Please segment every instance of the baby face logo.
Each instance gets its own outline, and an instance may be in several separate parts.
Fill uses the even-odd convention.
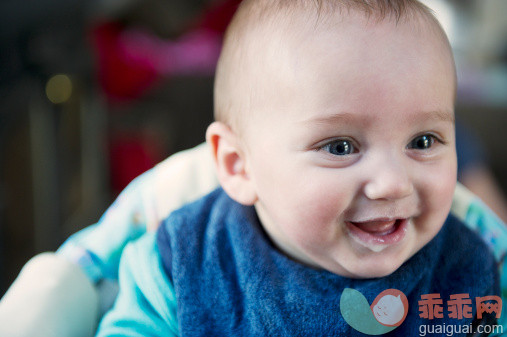
[[[408,312],[408,301],[404,293],[396,289],[387,289],[380,293],[370,306],[376,320],[384,326],[399,326],[405,319]]]
[[[360,332],[371,335],[381,335],[390,332],[402,324],[406,317],[409,307],[407,297],[400,291],[396,289],[389,289],[385,290],[379,294],[370,306],[366,298],[358,291],[347,287],[343,292],[340,301],[340,311],[345,320],[351,327]]]

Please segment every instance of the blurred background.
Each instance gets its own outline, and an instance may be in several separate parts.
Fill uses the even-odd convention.
[[[95,222],[124,187],[135,177],[173,153],[203,143],[206,126],[212,121],[212,96],[213,74],[224,30],[240,0],[3,0],[0,4],[0,297],[26,261],[39,252],[56,250],[70,234]],[[507,0],[425,0],[425,4],[433,8],[449,35],[456,57],[459,83],[457,108],[460,179],[484,199],[505,220],[507,216],[505,193],[507,189],[507,157],[505,148],[507,125]]]

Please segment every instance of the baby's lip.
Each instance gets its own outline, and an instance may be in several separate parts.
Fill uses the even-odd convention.
[[[351,224],[357,227],[366,232],[377,235],[384,235],[389,233],[393,231],[396,224],[397,218],[392,219],[386,218],[379,218],[381,219],[376,219],[364,221],[350,221]]]
[[[362,245],[374,251],[379,251],[388,246],[402,241],[405,236],[406,230],[409,222],[409,218],[396,218],[377,218],[368,220],[354,221],[347,221],[345,222],[351,236]]]

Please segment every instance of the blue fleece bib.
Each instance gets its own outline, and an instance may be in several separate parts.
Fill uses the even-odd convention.
[[[380,292],[392,288],[400,290],[408,297],[409,311],[403,324],[385,336],[417,336],[420,324],[451,324],[466,325],[471,323],[472,319],[450,319],[445,304],[451,294],[469,293],[474,305],[476,296],[498,294],[498,278],[494,259],[483,242],[454,217],[450,216],[437,236],[396,271],[387,277],[371,279],[350,279],[322,270],[317,270],[298,263],[285,256],[273,246],[260,224],[254,208],[240,205],[228,197],[221,188],[205,197],[175,212],[163,223],[157,234],[157,243],[165,271],[173,283],[177,299],[180,336],[366,336],[348,326],[340,312],[340,299],[344,288],[352,288],[363,294],[370,304]],[[421,318],[418,304],[422,294],[440,293],[444,306],[444,318],[430,320]]]

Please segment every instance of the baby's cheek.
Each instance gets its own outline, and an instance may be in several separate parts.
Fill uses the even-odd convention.
[[[445,209],[449,210],[452,200],[457,180],[457,176],[455,168],[455,165],[453,166],[444,165],[441,170],[438,171],[438,174],[435,174],[432,180],[432,185],[430,193],[432,193],[432,199],[435,200],[434,206],[438,208],[444,208],[443,212],[446,213]]]
[[[297,225],[295,229],[297,232],[298,241],[303,242],[308,244],[313,243],[324,243],[325,241],[335,239],[342,229],[340,225],[343,212],[346,207],[343,201],[343,197],[335,189],[334,193],[321,188],[320,190],[310,190],[306,191],[306,197],[294,202],[294,207],[292,208],[291,217],[297,216],[293,219]]]
[[[435,167],[435,169],[427,172],[426,178],[420,182],[418,190],[422,207],[421,211],[423,212],[422,216],[427,219],[426,225],[430,227],[438,230],[445,220],[451,207],[456,181],[456,173],[452,168],[447,165],[442,165],[439,167]]]

